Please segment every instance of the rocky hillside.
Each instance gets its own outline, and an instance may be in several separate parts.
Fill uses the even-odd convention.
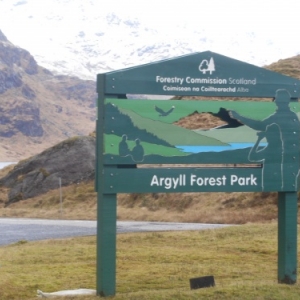
[[[50,190],[59,188],[60,184],[64,186],[94,179],[95,171],[95,138],[91,136],[85,136],[83,137],[74,137],[61,142],[39,154],[22,161],[17,164],[12,171],[0,179],[0,187],[8,188],[8,201],[6,205],[42,194]]]
[[[15,46],[9,42],[5,35],[0,31],[0,97],[1,101],[0,112],[0,161],[17,161],[38,153],[67,138],[77,135],[86,135],[95,129],[95,107],[96,93],[95,82],[90,80],[82,80],[76,77],[60,76],[55,76],[48,70],[39,66],[32,55],[27,51]]]

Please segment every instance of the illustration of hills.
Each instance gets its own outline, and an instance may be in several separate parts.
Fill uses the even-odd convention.
[[[220,111],[220,109],[227,110],[234,110],[244,116],[257,119],[263,119],[267,117],[275,111],[277,106],[272,102],[242,101],[227,101],[211,100],[207,101],[191,100],[187,101],[175,100],[132,100],[128,99],[124,100],[116,99],[106,99],[106,103],[111,103],[122,109],[134,112],[142,117],[170,124],[172,124],[196,112],[199,113],[209,113],[217,115]],[[172,106],[175,109],[169,115],[162,117],[154,108],[158,107],[167,112]],[[298,104],[296,108],[299,112]]]
[[[131,111],[126,111],[124,108],[120,111],[129,116],[135,126],[141,130],[145,130],[165,141],[171,145],[211,145],[220,146],[226,144],[212,137],[205,136],[184,128],[170,124],[164,123],[160,121],[156,121],[151,119],[144,118],[135,113]]]
[[[225,143],[254,143],[257,139],[257,131],[254,130],[244,125],[236,128],[234,128],[214,129],[210,130],[195,130],[194,132],[198,133],[205,136],[217,139]]]
[[[132,163],[132,156],[120,157],[118,150],[123,135],[126,135],[128,147],[132,150],[135,146],[137,139],[144,149],[143,163],[161,163],[161,158],[164,157],[164,163],[216,163],[225,164],[229,162],[239,164],[249,163],[248,156],[250,149],[257,139],[257,132],[244,125],[228,122],[228,126],[222,126],[210,129],[199,129],[193,130],[174,125],[177,121],[197,113],[209,113],[224,121],[224,116],[227,117],[230,110],[236,111],[243,116],[251,118],[255,115],[255,119],[262,120],[274,113],[276,108],[273,102],[254,102],[222,101],[189,101],[167,100],[142,100],[116,99],[108,98],[106,102],[105,109],[110,111],[110,117],[105,122],[105,153],[111,154],[110,159],[124,163]],[[293,110],[298,113],[300,109],[299,103],[293,103]]]
[[[145,150],[146,154],[160,154],[165,156],[172,155],[187,155],[187,153],[183,153],[175,147],[178,145],[213,145],[220,146],[226,144],[214,138],[203,136],[190,130],[170,124],[142,117],[136,113],[132,111],[120,108],[113,104],[107,102],[106,107],[106,111],[109,116],[111,116],[105,125],[106,141],[106,153],[116,154],[118,150],[116,147],[108,146],[109,145],[118,145],[121,141],[123,135],[126,135],[127,142],[129,147],[133,148],[136,139],[139,139],[142,143]]]

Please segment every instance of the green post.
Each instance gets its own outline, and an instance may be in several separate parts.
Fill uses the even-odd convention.
[[[103,296],[103,297],[115,295],[116,291],[116,206],[116,194],[102,194],[98,192],[98,215],[97,238],[97,295]]]
[[[99,74],[97,78],[98,106],[98,115],[96,127],[96,185],[95,183],[97,194],[97,248],[96,283],[96,287],[97,295],[104,296],[113,296],[116,292],[116,223],[117,217],[116,213],[117,203],[116,204],[117,194],[104,194],[104,157],[104,138],[105,110],[104,102],[105,98],[105,74]]]
[[[297,192],[279,192],[278,195],[278,282],[281,283],[292,284],[296,283],[297,277]]]

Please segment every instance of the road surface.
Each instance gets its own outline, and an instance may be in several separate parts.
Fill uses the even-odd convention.
[[[65,238],[79,236],[97,235],[96,234],[97,221],[71,220],[54,220],[36,219],[14,218],[0,218],[0,246],[11,244],[20,241],[31,241],[48,239]],[[138,232],[172,231],[193,230],[199,230],[219,228],[230,225],[212,224],[188,223],[154,222],[124,221],[117,221],[117,233]]]

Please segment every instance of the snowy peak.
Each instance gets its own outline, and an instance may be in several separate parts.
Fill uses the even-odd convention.
[[[221,1],[217,2],[219,9],[213,17],[224,21],[213,24],[211,15],[204,12],[212,12],[212,0],[202,3],[200,14],[194,7],[193,1],[185,0],[185,5],[174,2],[171,6],[156,0],[144,3],[136,2],[134,6],[127,0],[117,1],[113,0],[104,2],[75,0],[46,0],[42,1],[28,0],[1,0],[0,5],[0,17],[2,29],[12,42],[31,53],[40,65],[56,73],[77,76],[81,78],[95,80],[97,74],[105,72],[143,64],[182,55],[209,50],[243,61],[260,66],[272,63],[280,59],[293,56],[299,53],[300,49],[294,42],[292,49],[288,35],[276,34],[260,25],[260,18],[253,25],[253,16],[250,26],[242,27],[250,17],[253,5],[252,1],[245,0],[245,8],[241,8],[240,2],[233,0],[233,4],[235,17],[231,19],[225,12],[229,8]],[[10,20],[18,20],[18,26],[13,26]],[[282,23],[282,30],[286,23]],[[248,9],[250,13],[244,13]],[[288,19],[293,20],[292,16]]]
[[[6,37],[0,29],[0,41],[3,42],[7,42],[8,41]]]

